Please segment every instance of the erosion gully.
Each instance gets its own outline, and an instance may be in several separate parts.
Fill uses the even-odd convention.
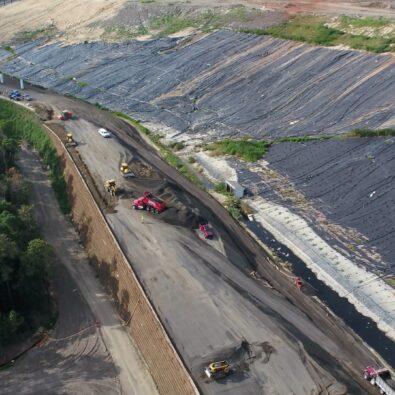
[[[244,223],[264,244],[273,250],[285,261],[292,265],[292,269],[294,274],[301,277],[315,292],[320,301],[326,306],[361,338],[367,344],[373,349],[395,370],[395,343],[390,339],[379,329],[374,321],[358,312],[354,306],[345,298],[340,296],[322,281],[318,279],[312,270],[306,266],[306,264],[289,249],[284,245],[277,241],[273,235],[259,224],[260,223],[245,220]]]

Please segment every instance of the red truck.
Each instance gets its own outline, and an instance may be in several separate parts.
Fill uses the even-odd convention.
[[[58,117],[59,120],[68,120],[73,118],[73,116],[72,112],[68,111],[69,110],[65,110],[61,112],[61,113]]]
[[[199,224],[199,229],[200,231],[203,235],[205,239],[212,239],[214,235],[212,230],[209,228],[208,224]]]
[[[379,389],[381,394],[390,395],[395,395],[395,383],[391,378],[389,370],[385,368],[380,369],[376,369],[371,366],[367,366],[364,371],[364,378],[370,381],[372,385],[376,385]]]
[[[143,196],[138,198],[133,201],[132,206],[133,209],[138,209],[150,211],[154,213],[159,213],[163,212],[166,208],[166,206],[165,202],[154,196],[149,192],[144,192]]]

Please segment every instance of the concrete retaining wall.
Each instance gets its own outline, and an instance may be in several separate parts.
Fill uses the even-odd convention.
[[[90,258],[95,264],[101,280],[115,299],[120,314],[145,361],[156,384],[160,394],[179,395],[198,394],[197,390],[159,320],[157,315],[153,308],[101,212],[73,160],[58,137],[47,127],[49,134],[56,148],[62,164],[71,202],[73,220],[84,242],[86,250]]]

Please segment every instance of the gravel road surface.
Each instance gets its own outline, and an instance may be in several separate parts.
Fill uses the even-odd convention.
[[[59,317],[54,330],[49,335],[49,339],[46,344],[29,352],[11,368],[0,373],[2,394],[142,394],[151,395],[157,393],[154,383],[129,336],[122,326],[116,311],[90,266],[73,227],[60,212],[46,173],[37,157],[29,151],[22,149],[19,164],[24,175],[31,183],[32,188],[31,201],[34,205],[35,215],[44,237],[52,245],[59,260],[54,288],[59,310]]]

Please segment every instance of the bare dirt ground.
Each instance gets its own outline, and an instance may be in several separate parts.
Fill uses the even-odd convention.
[[[106,113],[85,104],[47,93],[35,95],[59,108],[67,107],[78,114],[80,120],[67,123],[67,129],[72,130],[80,143],[79,151],[99,186],[106,177],[117,177],[118,182],[138,193],[143,189],[150,188],[166,196],[161,189],[164,183],[177,200],[169,203],[173,207],[178,202],[187,202],[189,208],[210,220],[223,244],[225,255],[219,253],[197,238],[189,221],[183,221],[177,210],[173,210],[179,226],[170,225],[160,217],[146,217],[145,224],[140,223],[140,213],[131,211],[128,199],[117,200],[116,213],[106,215],[144,285],[166,328],[203,392],[208,394],[226,391],[230,394],[248,393],[255,394],[262,390],[288,394],[291,388],[296,393],[305,394],[327,388],[329,393],[368,393],[369,389],[359,379],[360,370],[375,358],[347,330],[339,321],[327,316],[326,312],[297,290],[290,281],[269,265],[264,253],[242,230],[221,206],[204,192],[192,185],[157,157],[156,153],[144,143],[130,126]],[[253,363],[248,363],[233,376],[219,385],[202,381],[200,376],[204,363],[213,358],[227,357],[238,364],[246,358],[240,346],[243,337],[248,339],[258,356]],[[129,159],[140,161],[153,168],[162,180],[135,179],[126,182],[116,174],[119,161],[126,153]],[[279,291],[273,291],[245,275],[254,267]],[[95,130],[100,124],[115,132],[117,137],[109,140],[102,139]],[[268,360],[262,356],[261,342],[268,342],[276,351]],[[297,372],[285,382],[279,371]]]
[[[0,389],[1,394],[141,394],[151,395],[157,393],[153,382],[131,340],[121,324],[114,307],[97,280],[93,271],[90,267],[73,227],[61,214],[47,176],[38,158],[29,151],[23,149],[20,156],[20,166],[26,178],[31,182],[32,188],[31,200],[34,205],[36,219],[42,229],[43,235],[53,246],[60,262],[57,271],[54,287],[59,313],[59,317],[55,327],[44,344],[33,349],[15,363],[13,367],[0,373],[1,384]]]
[[[87,2],[83,0],[71,0],[66,2],[59,0],[21,0],[0,7],[0,42],[7,42],[13,39],[19,32],[34,32],[40,29],[51,29],[51,35],[65,42],[73,43],[86,41],[96,41],[102,39],[106,23],[122,18],[126,5],[137,10],[136,15],[140,18],[146,14],[145,10],[149,10],[147,16],[159,14],[164,15],[176,8],[180,11],[188,12],[192,9],[199,9],[204,10],[213,9],[213,2],[209,0],[184,0],[180,1],[162,0],[156,0],[152,2],[117,0],[96,0]],[[277,14],[288,15],[303,13],[311,13],[333,15],[383,16],[395,18],[395,2],[391,0],[375,1],[322,1],[308,0],[302,1],[268,0],[220,0],[215,2],[215,7],[223,9],[238,5],[270,12],[271,17],[280,22],[284,19]],[[132,25],[136,24],[135,16],[128,20],[122,20],[125,25]]]

